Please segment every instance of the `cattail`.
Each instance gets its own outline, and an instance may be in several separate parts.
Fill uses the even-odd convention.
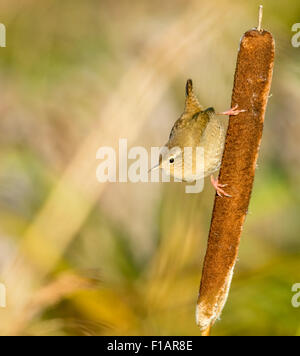
[[[201,284],[197,307],[197,323],[201,330],[203,335],[209,335],[210,329],[221,313],[227,299],[239,248],[240,238],[248,208],[253,185],[257,159],[262,136],[265,113],[271,84],[273,68],[275,47],[271,33],[261,29],[262,7],[260,7],[259,24],[257,29],[246,32],[241,41],[237,62],[232,99],[232,107],[238,104],[239,108],[247,110],[239,115],[230,117],[229,125],[219,179],[220,183],[227,184],[226,191],[233,197],[229,198],[221,198],[216,196],[203,271]]]

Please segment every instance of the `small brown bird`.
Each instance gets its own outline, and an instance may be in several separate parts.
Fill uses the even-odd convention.
[[[174,125],[171,131],[170,137],[161,154],[159,163],[155,168],[161,168],[168,174],[179,180],[184,180],[190,182],[211,175],[211,181],[219,196],[230,196],[222,189],[226,186],[219,183],[212,174],[220,168],[224,148],[226,133],[226,123],[216,115],[237,115],[246,110],[237,110],[237,106],[225,112],[219,113],[215,113],[214,108],[203,109],[193,91],[193,84],[190,78],[186,85],[186,99],[184,112]],[[201,175],[197,176],[196,162],[199,157],[197,147],[203,148],[204,158],[204,171]],[[189,156],[183,154],[185,148],[191,147]]]

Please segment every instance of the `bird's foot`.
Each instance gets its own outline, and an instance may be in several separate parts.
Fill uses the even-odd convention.
[[[246,112],[246,110],[238,110],[238,103],[237,105],[229,110],[224,112],[218,113],[218,115],[225,115],[232,116],[236,116],[241,113],[244,112]]]
[[[228,185],[226,184],[219,184],[218,179],[217,177],[216,180],[212,174],[211,177],[211,182],[216,191],[217,195],[220,197],[226,196],[227,197],[231,197],[231,195],[227,194],[222,188],[226,187]]]

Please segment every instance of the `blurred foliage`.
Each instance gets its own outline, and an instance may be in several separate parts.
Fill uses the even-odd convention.
[[[300,310],[291,307],[292,285],[300,281],[300,227],[299,152],[300,50],[291,46],[292,24],[300,21],[300,2],[295,0],[284,2],[277,0],[247,2],[219,0],[205,1],[159,0],[100,0],[43,0],[4,0],[0,4],[1,22],[7,26],[7,48],[0,48],[0,114],[0,280],[8,285],[8,308],[0,311],[0,333],[35,335],[200,335],[193,319],[214,196],[211,186],[198,196],[185,195],[183,185],[176,184],[112,184],[101,187],[95,181],[95,148],[107,144],[116,145],[118,137],[129,137],[130,145],[160,146],[165,143],[170,129],[183,108],[185,79],[192,76],[203,105],[225,110],[229,106],[238,44],[243,33],[256,25],[258,4],[263,2],[265,9],[263,25],[274,33],[277,46],[277,52],[272,93],[269,103],[254,192],[242,238],[240,255],[227,305],[222,316],[213,331],[214,335],[300,335]],[[67,190],[66,196],[61,193],[61,187]],[[20,259],[25,264],[17,268]]]

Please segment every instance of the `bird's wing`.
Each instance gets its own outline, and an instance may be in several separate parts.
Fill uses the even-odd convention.
[[[214,114],[214,113],[215,112],[210,109],[201,112],[194,116],[191,120],[191,124],[193,125],[192,134],[195,135],[195,139],[197,140],[199,139],[200,140],[204,133],[210,121]]]

